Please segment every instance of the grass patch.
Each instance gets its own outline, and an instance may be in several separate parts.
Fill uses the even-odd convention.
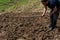
[[[26,8],[27,11],[31,9],[38,8],[42,8],[40,1],[41,0],[0,0],[0,12],[7,11],[11,11],[17,8],[21,8],[20,7],[23,9],[25,10]],[[24,5],[24,8],[22,8],[21,6]]]
[[[13,8],[20,7],[22,5],[27,3],[29,1],[27,0],[0,0],[0,12],[2,12],[6,10],[10,10],[8,11],[15,9]]]

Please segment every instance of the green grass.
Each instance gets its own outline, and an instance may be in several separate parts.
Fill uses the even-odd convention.
[[[27,3],[29,1],[27,0],[0,0],[0,12],[7,10],[9,10],[9,11],[15,8],[16,7],[20,6]]]
[[[25,10],[26,8],[29,10],[30,8],[35,8],[38,7],[41,4],[38,4],[39,3],[39,0],[0,0],[0,12],[3,12],[3,11],[12,11],[14,9],[21,7],[22,5],[27,6],[28,3],[28,7],[25,7]],[[42,8],[42,6],[39,7],[39,8]],[[32,5],[36,5],[36,6],[32,6]],[[31,3],[27,2],[30,1]],[[38,3],[35,3],[35,2],[38,2]],[[29,6],[29,5],[31,5]],[[33,4],[34,3],[34,4]],[[23,9],[23,8],[22,9]]]
[[[0,11],[5,10],[5,7],[6,9],[9,5],[8,1],[9,2],[11,1],[9,0],[0,0]]]

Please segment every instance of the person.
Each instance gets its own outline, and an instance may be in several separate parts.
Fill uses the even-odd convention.
[[[41,0],[41,1],[44,6],[44,7],[43,11],[42,16],[44,16],[47,10],[47,8],[50,8],[51,9],[50,14],[50,21],[49,30],[53,30],[56,26],[58,17],[59,16],[60,4],[60,0]]]

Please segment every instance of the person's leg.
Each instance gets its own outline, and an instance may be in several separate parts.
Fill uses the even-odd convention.
[[[50,13],[50,22],[51,22],[49,27],[53,29],[55,28],[57,21],[59,15],[59,11],[57,11],[54,13],[52,13],[53,9]]]

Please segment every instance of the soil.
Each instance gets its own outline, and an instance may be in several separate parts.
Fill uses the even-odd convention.
[[[57,26],[54,30],[47,32],[48,28],[48,27],[50,23],[49,20],[50,22],[49,13],[48,13],[43,17],[39,16],[43,13],[41,12],[37,12],[23,13],[15,13],[9,12],[11,13],[7,13],[0,15],[0,40],[60,40],[60,26],[59,28],[60,24],[60,20],[59,22],[60,18],[58,18]]]

